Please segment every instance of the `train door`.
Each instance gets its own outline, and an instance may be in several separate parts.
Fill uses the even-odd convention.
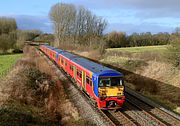
[[[59,58],[58,53],[56,53],[56,57],[55,60],[57,64],[59,61],[58,62]]]
[[[85,91],[86,89],[86,74],[83,70],[82,72],[82,87]]]
[[[68,60],[64,59],[64,65],[63,63],[64,69],[66,72],[67,61]]]
[[[61,56],[59,54],[58,58],[59,56],[59,60],[58,63],[60,67],[61,61]]]
[[[77,70],[75,66],[73,66],[74,78],[76,81],[77,74]]]

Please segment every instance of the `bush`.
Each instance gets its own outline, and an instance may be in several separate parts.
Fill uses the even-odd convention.
[[[126,68],[132,71],[135,71],[136,69],[136,68],[144,66],[148,65],[147,64],[145,61],[141,60],[127,60],[124,65]]]
[[[41,73],[38,69],[34,68],[28,68],[30,69],[25,69],[24,74],[29,78],[29,82],[27,83],[28,85],[27,86],[33,89],[35,89],[39,88],[39,84],[45,83],[43,82],[45,81],[47,80],[50,84],[54,84],[53,83],[51,80],[51,77],[48,75],[44,73]],[[51,86],[53,85],[49,85]]]
[[[173,66],[178,67],[176,68],[180,69],[180,35],[178,36],[176,35],[172,40],[170,47],[168,47],[169,52],[168,53],[168,57],[167,57],[169,62],[173,64]]]
[[[7,50],[12,48],[14,45],[16,41],[17,40],[13,39],[10,35],[6,34],[2,34],[1,36],[0,34],[0,51],[1,49],[4,53],[8,51]]]
[[[124,47],[128,46],[127,45],[126,40],[126,34],[122,32],[112,32],[108,34],[106,40],[107,38],[106,42],[107,40],[107,46],[111,48]]]
[[[13,53],[23,53],[23,50],[19,49],[15,49],[14,48]]]

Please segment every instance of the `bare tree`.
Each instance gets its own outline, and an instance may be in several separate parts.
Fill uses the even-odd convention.
[[[49,14],[52,21],[54,25],[55,36],[56,42],[55,41],[55,46],[59,46],[61,44],[59,43],[67,42],[65,43],[69,42],[69,44],[75,43],[82,44],[90,44],[91,38],[93,38],[96,36],[102,36],[104,30],[107,24],[105,20],[104,20],[100,17],[98,17],[95,15],[91,13],[92,12],[88,10],[81,6],[79,7],[75,7],[74,5],[70,4],[65,4],[59,3],[52,6],[52,7]]]
[[[66,36],[71,34],[71,30],[75,27],[74,26],[76,11],[75,6],[71,4],[66,4],[58,3],[51,7],[50,14],[49,12],[50,18],[52,21],[54,25],[55,36],[56,42],[55,41],[55,46],[59,46],[62,41],[63,43],[65,36]]]

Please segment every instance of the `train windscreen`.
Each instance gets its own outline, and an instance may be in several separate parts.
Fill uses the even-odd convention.
[[[107,78],[100,78],[99,81],[99,87],[107,87],[118,86],[122,86],[123,84],[124,83],[122,78],[118,77],[109,77]]]

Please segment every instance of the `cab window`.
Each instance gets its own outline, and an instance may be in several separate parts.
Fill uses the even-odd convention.
[[[104,87],[117,86],[122,86],[123,84],[123,79],[119,77],[113,77],[109,78],[100,78],[99,81],[99,87]]]
[[[99,87],[105,87],[110,86],[110,78],[102,78],[104,79],[100,79],[99,83]]]
[[[111,86],[122,86],[123,85],[123,81],[122,78],[111,78]]]

